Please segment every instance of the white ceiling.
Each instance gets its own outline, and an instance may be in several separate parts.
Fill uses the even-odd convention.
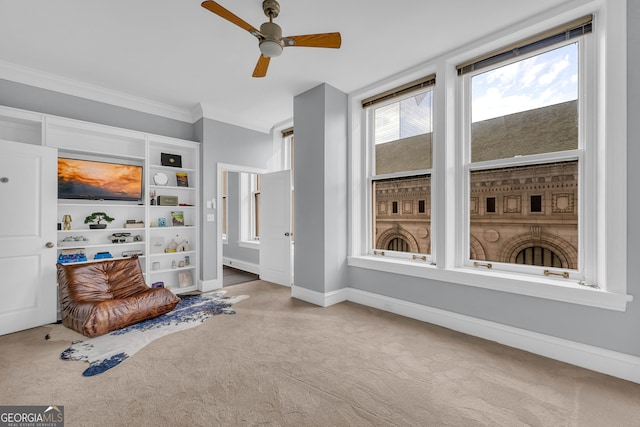
[[[29,83],[37,81],[39,86],[75,94],[96,94],[95,98],[120,103],[124,99],[143,105],[141,109],[187,120],[201,105],[207,117],[263,131],[293,116],[293,97],[323,82],[349,93],[561,4],[569,0],[457,0],[453,1],[433,0],[280,0],[281,12],[276,21],[283,29],[283,35],[298,35],[339,31],[342,35],[342,49],[286,48],[282,56],[272,59],[267,76],[260,79],[250,77],[259,56],[257,40],[247,32],[201,7],[201,0],[51,0],[0,1],[0,78]],[[220,4],[255,27],[267,20],[262,11],[261,0],[218,0]]]

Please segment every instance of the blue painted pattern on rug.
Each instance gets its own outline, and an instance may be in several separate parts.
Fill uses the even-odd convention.
[[[75,343],[70,347],[61,353],[61,360],[80,360],[89,362],[89,367],[83,372],[83,376],[93,376],[104,372],[118,365],[139,350],[156,339],[169,334],[198,326],[211,316],[219,314],[236,314],[231,308],[232,304],[247,298],[248,296],[227,297],[223,295],[226,291],[186,296],[181,297],[180,301],[172,312],[114,331],[108,334]]]

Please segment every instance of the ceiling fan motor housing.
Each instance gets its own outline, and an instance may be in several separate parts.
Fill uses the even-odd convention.
[[[279,56],[282,52],[284,45],[282,39],[282,31],[280,26],[271,22],[265,22],[260,26],[260,31],[264,37],[264,39],[260,41],[260,50],[265,57],[272,57]]]

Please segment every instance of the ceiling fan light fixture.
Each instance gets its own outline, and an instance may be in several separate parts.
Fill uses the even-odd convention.
[[[259,45],[260,50],[263,56],[268,57],[276,57],[282,55],[283,48],[281,44],[275,41],[269,40],[263,40]]]

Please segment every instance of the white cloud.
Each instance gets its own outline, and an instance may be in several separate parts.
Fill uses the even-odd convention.
[[[577,46],[573,44],[520,61],[474,76],[472,80],[473,89],[472,118],[473,122],[529,110],[568,101],[577,98]]]

